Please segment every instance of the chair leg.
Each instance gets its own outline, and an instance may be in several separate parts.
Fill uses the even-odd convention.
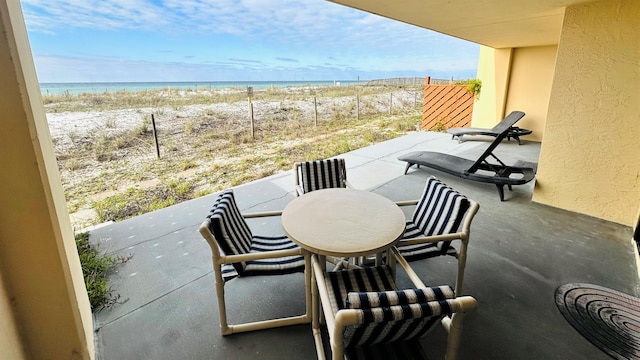
[[[502,184],[496,184],[496,186],[498,190],[501,202],[502,201],[504,201],[504,185]]]
[[[462,296],[462,286],[464,279],[464,274],[466,266],[466,251],[467,246],[464,241],[461,247],[462,247],[459,254],[457,258],[458,266],[458,270],[456,280],[455,289],[455,293],[456,297]]]
[[[313,269],[309,269],[312,270],[311,283],[311,293],[312,299],[311,303],[312,325],[312,332],[316,346],[316,350],[319,351],[319,358],[321,352],[324,357],[324,352],[322,342],[322,338],[320,326],[320,309],[318,295],[318,288],[317,281],[315,277],[316,275],[313,271]]]
[[[221,333],[223,336],[233,334],[232,330],[229,326],[227,320],[224,287],[224,281],[221,274],[222,271],[219,265],[214,272],[215,280],[216,293],[217,297]]]
[[[313,308],[312,310],[313,303],[312,299],[313,293],[313,273],[311,263],[311,259],[308,254],[305,258],[305,268],[304,272],[305,280],[305,316],[309,323],[312,321],[312,314]]]
[[[408,162],[405,168],[404,174],[406,175],[410,167],[414,165],[413,163]],[[419,165],[418,166],[419,168]]]
[[[221,266],[214,267],[214,273],[220,323],[221,334],[224,336],[236,333],[267,329],[292,325],[309,324],[312,320],[312,300],[311,296],[312,292],[311,275],[311,266],[310,257],[306,255],[305,264],[305,314],[280,318],[229,325],[227,318],[224,285],[225,283],[222,277]]]
[[[463,327],[463,319],[465,315],[474,311],[477,306],[477,301],[471,297],[465,297],[461,298],[457,297],[456,300],[460,301],[459,305],[461,308],[455,313],[450,316],[446,316],[440,321],[448,334],[447,345],[447,352],[445,356],[445,360],[454,360],[457,358]]]

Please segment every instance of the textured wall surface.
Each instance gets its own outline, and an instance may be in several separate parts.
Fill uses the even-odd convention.
[[[516,110],[524,111],[527,115],[516,125],[533,131],[531,135],[526,136],[525,140],[539,141],[543,139],[550,95],[554,72],[557,46],[548,46],[508,49],[496,49],[482,48],[480,55],[478,71],[478,78],[482,80],[482,88],[480,98],[474,105],[472,126],[486,128],[492,127],[511,111]]]
[[[640,2],[633,0],[592,2],[567,8],[561,39],[558,48],[555,74],[551,92],[549,108],[544,140],[542,144],[534,201],[594,216],[630,226],[635,226],[640,202],[640,114]]]
[[[5,285],[0,271],[0,358],[7,359],[13,359],[18,360],[25,359],[25,355],[22,347],[22,343],[14,317],[9,295],[5,290]]]
[[[526,115],[516,126],[532,130],[532,134],[525,137],[526,140],[537,141],[542,141],[543,139],[554,72],[557,46],[546,46],[542,47],[531,47],[514,49],[509,86],[506,105],[507,113],[514,110],[524,111]]]
[[[482,81],[482,85],[480,95],[474,105],[471,126],[481,128],[491,128],[505,117],[506,97],[511,66],[512,49],[494,49],[486,47],[481,47],[477,74],[477,78]]]

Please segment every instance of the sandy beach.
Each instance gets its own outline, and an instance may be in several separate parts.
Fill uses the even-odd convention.
[[[278,156],[278,149],[285,154],[300,146],[309,147],[317,136],[326,137],[315,129],[316,108],[319,125],[342,121],[349,129],[348,123],[360,113],[363,118],[374,116],[389,116],[389,105],[391,101],[393,116],[407,114],[416,115],[416,92],[403,89],[381,89],[379,93],[359,97],[358,105],[354,96],[315,97],[308,95],[310,89],[295,88],[284,91],[278,99],[252,98],[255,139],[249,137],[251,126],[248,100],[202,104],[164,105],[145,107],[75,111],[59,111],[55,102],[46,103],[47,118],[74,227],[86,227],[104,220],[97,218],[95,203],[134,189],[150,189],[172,182],[191,183],[188,198],[238,184],[240,180],[211,175],[212,170],[235,166],[249,157],[261,157],[260,153],[268,153],[270,157]],[[151,130],[152,113],[155,120],[161,155],[158,160]],[[253,168],[245,170],[255,174],[245,177],[248,182],[253,178],[269,175],[273,170]],[[190,93],[174,91],[172,97],[189,97]],[[277,134],[275,128],[284,127],[285,134]],[[368,126],[365,119],[356,126]],[[288,170],[288,164],[276,166]],[[212,93],[221,92],[226,90],[213,90]]]

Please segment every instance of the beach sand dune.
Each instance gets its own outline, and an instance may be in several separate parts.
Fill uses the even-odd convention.
[[[193,191],[216,190],[215,186],[209,183],[207,177],[211,177],[211,170],[232,162],[242,162],[242,155],[224,155],[225,149],[239,146],[230,142],[222,132],[228,132],[228,137],[248,136],[250,128],[249,101],[236,101],[230,102],[94,111],[81,111],[47,112],[47,118],[73,222],[79,226],[90,225],[96,222],[96,215],[92,203],[126,191],[131,188],[153,187],[168,179],[181,179],[186,182],[201,179]],[[280,100],[252,100],[253,115],[256,128],[272,127],[278,124],[295,123],[311,130],[298,132],[294,140],[285,140],[268,148],[253,143],[249,153],[263,152],[273,157],[274,148],[292,147],[295,142],[313,142],[313,130],[316,108],[319,122],[339,119],[345,121],[356,116],[355,96],[325,97],[321,98],[289,99],[285,96]],[[360,114],[388,114],[391,97],[395,113],[416,113],[416,92],[387,90],[380,93],[360,98]],[[122,134],[144,128],[150,133],[152,113],[155,120],[162,158],[157,160],[152,137],[135,138],[135,142],[125,141]],[[247,146],[246,140],[240,139],[241,146]],[[308,88],[299,90],[308,93]]]

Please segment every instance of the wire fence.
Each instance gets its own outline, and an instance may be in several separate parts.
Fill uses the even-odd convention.
[[[301,86],[282,88],[253,89],[247,88],[213,89],[206,87],[129,92],[125,91],[83,94],[47,95],[43,98],[63,186],[73,223],[87,225],[140,214],[290,169],[295,161],[320,159],[344,153],[420,129],[422,117],[425,78],[398,78],[341,86]],[[440,80],[430,79],[432,84]]]
[[[78,168],[83,166],[81,162],[104,162],[118,160],[129,156],[148,158],[167,156],[188,145],[189,138],[194,141],[207,136],[219,139],[235,139],[240,137],[247,141],[260,140],[275,133],[289,129],[298,129],[300,137],[304,137],[306,130],[332,122],[348,123],[361,121],[378,116],[390,116],[418,112],[422,104],[422,87],[351,86],[346,89],[325,88],[279,89],[255,92],[251,98],[237,92],[226,101],[192,103],[186,99],[204,96],[208,90],[174,92],[174,96],[182,97],[184,101],[150,107],[55,113],[48,114],[55,150],[61,167]]]

